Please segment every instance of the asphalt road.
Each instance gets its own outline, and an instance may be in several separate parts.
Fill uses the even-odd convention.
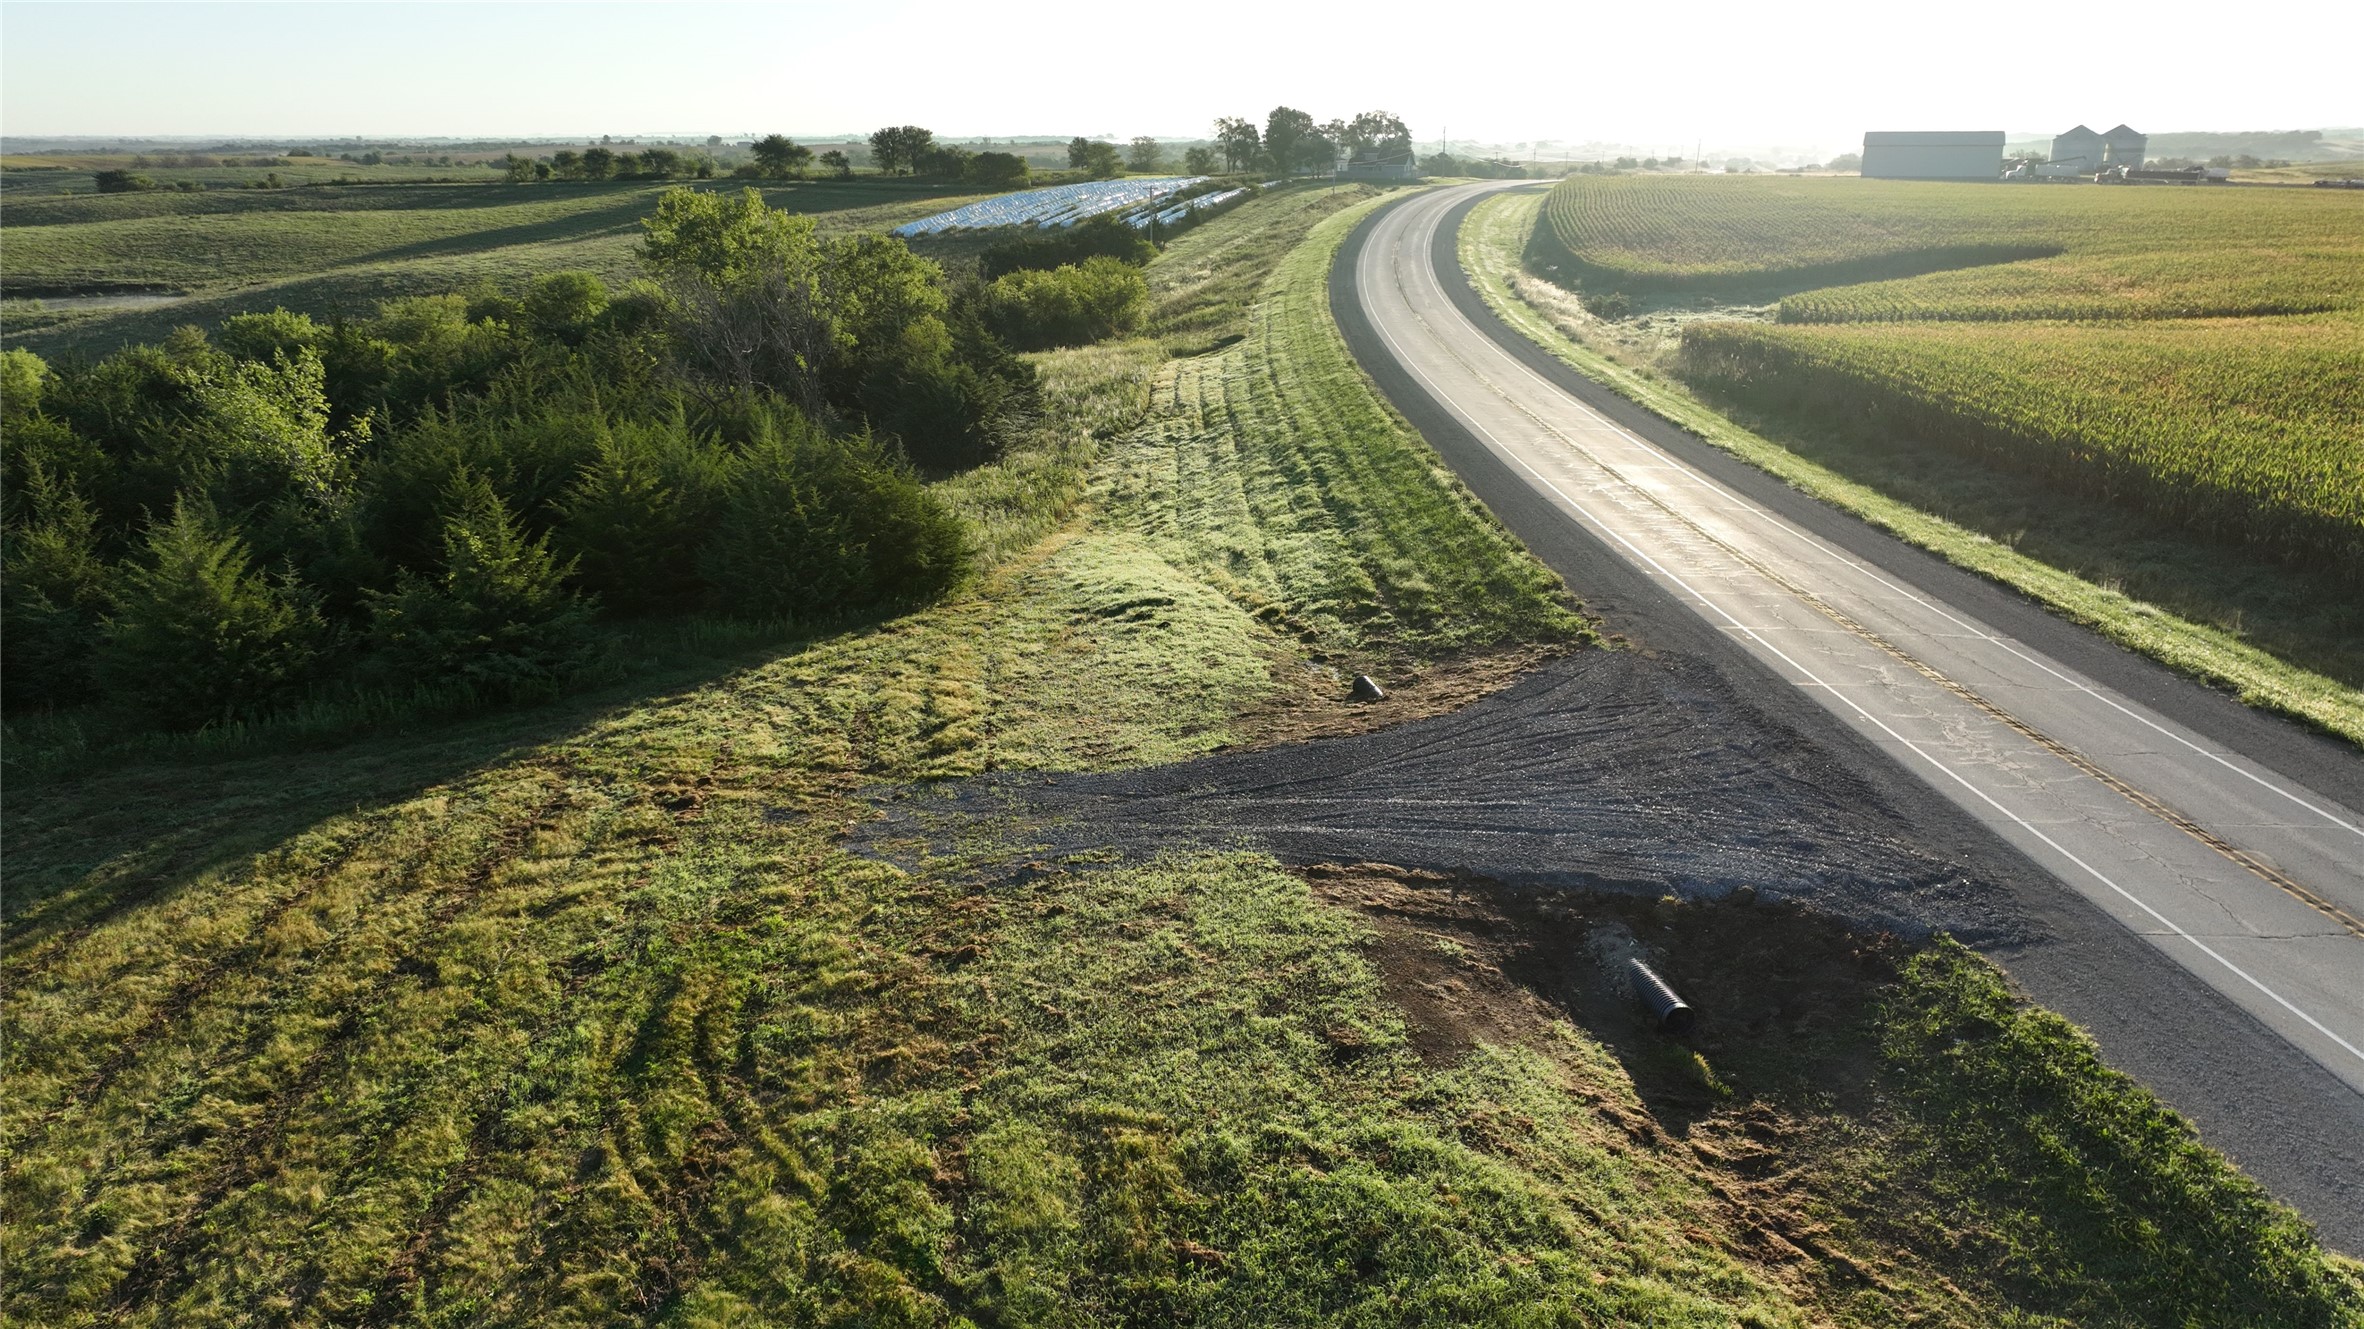
[[[1735,681],[1748,702],[1805,735],[1928,827],[1933,842],[1968,843],[1993,878],[2011,881],[2042,935],[1989,943],[2033,995],[2085,1024],[2114,1063],[2142,1077],[2346,1250],[2364,1244],[2364,1203],[2354,1171],[2364,1140],[2364,813],[2364,762],[2351,750],[2249,712],[1798,494],[1606,394],[1491,317],[1459,271],[1452,243],[1460,216],[1493,185],[1416,194],[1379,212],[1346,247],[1331,286],[1341,325],[1365,368],[1478,495],[1619,630],[1649,650],[1700,661]]]

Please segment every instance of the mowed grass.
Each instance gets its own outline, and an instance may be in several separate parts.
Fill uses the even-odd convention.
[[[1121,523],[1105,520],[996,541],[1002,563],[967,595],[925,613],[813,642],[786,642],[747,667],[645,698],[619,688],[561,709],[325,754],[277,754],[200,766],[133,762],[11,791],[6,1252],[11,1319],[68,1324],[104,1315],[244,1324],[259,1316],[447,1322],[487,1315],[547,1322],[722,1318],[736,1297],[821,1319],[932,1322],[984,1295],[985,1266],[953,1280],[968,1071],[997,1064],[1019,1085],[1041,1077],[1000,1054],[989,1007],[956,1012],[928,987],[938,940],[966,933],[966,870],[896,871],[837,845],[864,782],[1173,759],[1246,737],[1240,723],[1309,649]],[[1098,448],[1149,410],[1153,344],[1047,356],[1052,415],[1019,458],[948,484],[988,527],[1073,507]],[[1523,607],[1541,631],[1582,632],[1546,574]],[[1318,585],[1352,584],[1353,543],[1339,540],[1305,560]],[[968,1238],[1028,1241],[1051,1216],[1023,1207]],[[1020,1139],[994,1135],[1005,1185],[1038,1189]],[[1328,497],[1320,479],[1267,473],[1242,486],[1295,486],[1309,508]],[[1101,1136],[1120,1171],[1135,1128],[1112,1116]],[[1090,1173],[1093,1187],[1165,1186],[1154,1158],[1138,1179]],[[1083,1105],[1039,1129],[1101,1131]],[[1270,950],[1240,949],[1224,979],[1236,982]],[[1160,1233],[1134,1261],[1170,1261],[1173,1242]],[[1288,969],[1257,980],[1277,996],[1298,986]],[[1119,1217],[1109,1240],[1145,1242]]]
[[[1693,1094],[1754,1095],[1670,1047],[1635,1068],[1567,1019],[1440,1064],[1421,1059],[1369,956],[1370,926],[1261,854],[1182,850],[1127,864],[1090,852],[1048,863],[1018,824],[950,816],[931,777],[1121,767],[1257,737],[1255,716],[1316,651],[1423,653],[1583,628],[1542,570],[1472,580],[1415,616],[1334,588],[1395,585],[1392,560],[1515,554],[1351,372],[1318,292],[1352,214],[1252,208],[1209,225],[1280,230],[1237,252],[1288,255],[1257,278],[1232,366],[1243,379],[1307,384],[1297,396],[1193,392],[1151,340],[1046,355],[1047,418],[1018,456],[947,484],[998,560],[966,593],[924,612],[718,660],[698,675],[329,751],[117,763],[11,788],[0,1162],[0,1310],[12,1323],[724,1325],[1407,1324],[2356,1324],[2356,1276],[2064,1028],[2014,1003],[1992,970],[1954,950],[1903,974],[1878,1006],[1895,1040],[1864,1066],[1897,1115],[1829,1118],[1813,1158],[1766,1153],[1745,1114],[1691,1140],[1657,1127],[1635,1077],[1681,1075]],[[849,844],[880,798],[916,809],[909,837]],[[1189,515],[1226,492],[1237,508],[1218,528]],[[1767,1237],[1770,1206],[1818,1255]],[[1188,474],[1150,459],[1194,446]]]
[[[128,342],[156,339],[183,323],[209,324],[233,314],[281,307],[322,316],[365,312],[382,298],[519,284],[540,272],[578,268],[618,283],[635,276],[639,220],[653,209],[663,184],[575,185],[360,186],[182,194],[85,195],[11,202],[0,227],[0,291],[16,302],[91,290],[166,289],[189,292],[190,298],[155,308],[58,313],[12,302],[9,341],[50,357],[69,349],[96,354]],[[770,205],[815,215],[826,230],[874,230],[960,203],[968,196],[907,182],[854,179],[764,188]]]
[[[1278,266],[1246,317],[1244,341],[1223,350],[1176,360],[1159,382],[1153,421],[1113,450],[1093,492],[1096,503],[1268,622],[1284,623],[1372,665],[1371,651],[1398,651],[1430,656],[1512,642],[1561,639],[1581,632],[1580,620],[1560,603],[1556,578],[1540,567],[1371,391],[1331,325],[1323,272],[1359,208],[1322,221]],[[1206,327],[1204,287],[1193,297],[1173,300],[1193,329]],[[1186,250],[1183,265],[1202,261]]]

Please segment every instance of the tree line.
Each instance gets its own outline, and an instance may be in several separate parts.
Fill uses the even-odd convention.
[[[546,695],[601,656],[604,623],[689,612],[802,623],[937,596],[966,574],[968,531],[924,480],[994,458],[1035,409],[1034,369],[1011,349],[1085,341],[1136,327],[1147,295],[1138,267],[1155,248],[1136,235],[1079,227],[1083,248],[1003,254],[994,275],[956,281],[891,235],[820,236],[812,219],[768,208],[754,191],[668,190],[643,224],[643,278],[618,291],[585,273],[547,274],[519,292],[390,299],[368,317],[324,322],[287,310],[241,315],[89,362],[46,363],[21,348],[0,355],[0,426],[8,440],[0,515],[0,639],[10,711],[89,707],[136,724],[181,729],[262,719],[299,702],[390,692],[494,700]]]
[[[1337,169],[1339,163],[1410,162],[1413,158],[1410,132],[1400,118],[1386,111],[1365,111],[1348,120],[1316,121],[1309,113],[1284,105],[1273,108],[1261,127],[1246,118],[1224,117],[1214,122],[1215,139],[1228,171],[1268,171],[1280,174],[1326,173]]]
[[[1123,146],[1078,135],[1067,144],[1067,167],[1097,180],[1178,168],[1193,175],[1254,171],[1288,174],[1331,171],[1341,162],[1410,161],[1411,135],[1398,116],[1382,111],[1362,112],[1350,120],[1317,121],[1307,113],[1281,105],[1262,124],[1226,117],[1215,123],[1216,143],[1187,146],[1178,156],[1152,136],[1137,136]],[[585,181],[696,178],[795,179],[851,176],[855,163],[841,150],[815,151],[783,135],[770,134],[749,144],[749,159],[726,170],[710,155],[658,147],[622,152],[605,147],[560,151],[542,161],[510,154],[506,162],[508,179]],[[942,142],[926,127],[906,124],[879,128],[868,137],[870,165],[880,173],[1000,189],[1022,188],[1032,180],[1031,167],[1021,155]]]

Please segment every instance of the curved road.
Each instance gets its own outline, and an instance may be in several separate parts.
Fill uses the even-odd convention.
[[[2364,763],[2350,750],[2259,717],[1802,497],[1626,406],[1543,353],[1486,311],[1459,268],[1453,240],[1468,207],[1503,184],[1426,191],[1380,210],[1346,248],[1332,282],[1339,319],[1358,358],[1487,503],[1562,571],[1619,627],[1649,646],[1721,654],[1796,692],[1786,700],[1885,786],[1918,783],[1913,798],[1974,821],[2087,906],[2053,914],[2105,933],[2110,919],[2143,941],[2106,981],[2012,963],[2032,991],[2093,1028],[2114,1061],[2139,1073],[2351,1251],[2364,1233],[2353,1160],[2364,1147],[2364,786]],[[2327,1142],[2285,1151],[2256,1127],[2262,1117]],[[2187,1008],[2112,1015],[2112,1002],[2168,1003]],[[2144,968],[2174,967],[2198,982],[2173,982]]]

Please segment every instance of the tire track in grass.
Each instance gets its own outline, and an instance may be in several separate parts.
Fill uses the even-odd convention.
[[[119,1323],[141,1304],[164,1301],[196,1281],[193,1254],[205,1218],[229,1195],[257,1179],[275,1161],[288,1118],[355,1052],[355,1033],[365,1025],[364,1008],[374,1015],[384,1009],[396,984],[409,979],[399,968],[387,971],[366,1002],[355,1002],[319,1046],[310,1053],[289,1086],[272,1096],[264,1110],[217,1153],[220,1161],[179,1217],[118,1282],[108,1300],[110,1318]],[[548,825],[567,804],[572,791],[563,784],[524,821],[515,824],[480,857],[453,892],[431,913],[424,930],[431,932],[445,928],[488,885],[496,869],[515,855],[532,833]]]

